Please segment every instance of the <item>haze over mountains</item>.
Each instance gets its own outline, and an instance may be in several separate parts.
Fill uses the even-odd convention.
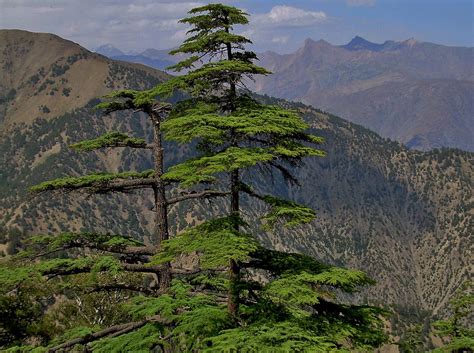
[[[255,83],[250,82],[249,87],[259,93],[309,104],[374,130],[382,136],[400,141],[410,148],[425,150],[442,147],[454,147],[474,152],[474,48],[453,47],[421,42],[411,39],[404,41],[387,41],[382,44],[372,43],[360,37],[356,37],[346,45],[336,46],[323,40],[315,41],[308,39],[298,51],[285,55],[269,52],[259,54],[260,64],[273,72],[269,77],[258,77]],[[148,50],[138,55],[108,55],[106,50],[98,50],[103,54],[119,60],[138,62],[160,69],[164,68],[177,59],[168,55],[166,50]]]
[[[260,55],[261,64],[275,73],[265,78],[258,78],[254,88],[258,92],[287,99],[301,101],[338,115],[367,127],[386,137],[397,140],[412,148],[425,149],[446,146],[474,151],[474,48],[449,47],[430,43],[418,42],[412,39],[401,42],[388,41],[383,44],[373,44],[357,36],[345,46],[334,46],[324,41],[306,40],[305,45],[293,54],[283,55],[267,52]]]
[[[362,127],[304,105],[272,100],[277,103],[299,110],[319,135],[325,136],[326,158],[312,159],[302,168],[295,171],[302,187],[291,186],[286,195],[317,209],[318,219],[309,225],[279,234],[266,233],[261,236],[275,247],[306,253],[328,262],[367,270],[378,282],[377,286],[367,294],[369,300],[396,304],[406,308],[412,314],[422,310],[437,313],[443,312],[452,293],[472,272],[472,181],[474,174],[472,153],[455,150],[438,150],[429,152],[411,151],[398,143],[389,141]],[[148,88],[167,78],[166,74],[142,65],[114,61],[88,51],[76,44],[53,35],[3,30],[0,34],[0,225],[7,230],[18,229],[29,234],[42,233],[55,234],[62,231],[91,231],[130,234],[140,237],[151,229],[150,203],[141,203],[133,196],[110,195],[113,207],[101,197],[82,198],[75,195],[59,195],[31,199],[27,193],[28,187],[41,181],[68,175],[77,175],[95,171],[118,171],[150,168],[149,157],[130,150],[99,151],[84,155],[71,151],[66,145],[83,139],[96,137],[108,130],[132,130],[137,137],[149,137],[150,128],[138,113],[131,120],[119,115],[104,117],[92,109],[98,97],[118,88]],[[216,207],[203,206],[175,209],[174,212],[185,212],[190,223],[200,221],[204,212],[216,211]],[[261,184],[280,192],[287,189],[270,182]],[[180,150],[168,154],[168,160],[179,158]]]
[[[174,64],[177,60],[177,58],[168,54],[170,49],[161,50],[150,48],[140,53],[127,53],[127,54],[116,48],[110,44],[106,44],[99,47],[95,49],[95,52],[115,60],[118,60],[130,62],[143,64],[160,70],[165,70],[169,66]]]

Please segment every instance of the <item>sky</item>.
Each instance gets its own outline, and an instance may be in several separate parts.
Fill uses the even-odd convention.
[[[306,38],[323,39],[335,45],[345,44],[357,35],[373,42],[381,43],[387,40],[404,40],[409,38],[453,46],[474,46],[474,0],[296,0],[292,1],[272,0],[222,0],[221,2],[245,9],[250,15],[250,25],[236,28],[238,32],[245,34],[254,42],[254,50],[260,51],[271,50],[281,53],[292,52],[301,46]],[[189,9],[207,3],[198,1],[166,0],[0,0],[0,29],[22,29],[37,32],[48,32],[76,42],[92,50],[103,44],[111,44],[125,52],[140,52],[148,48],[166,49],[174,47],[185,39],[187,27],[178,23],[178,19],[183,18]]]

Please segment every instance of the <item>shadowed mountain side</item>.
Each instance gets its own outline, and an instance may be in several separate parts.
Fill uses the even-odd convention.
[[[407,147],[424,150],[446,146],[455,146],[464,150],[472,150],[472,139],[474,135],[473,115],[474,111],[474,81],[436,80],[424,80],[413,82],[389,82],[361,91],[342,95],[309,93],[301,100],[315,102],[316,106],[332,111],[341,116],[350,116],[353,122],[367,126],[383,136],[403,142]]]

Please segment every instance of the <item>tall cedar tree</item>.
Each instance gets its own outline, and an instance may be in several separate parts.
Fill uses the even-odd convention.
[[[219,4],[212,4],[190,10],[190,16],[180,21],[191,26],[189,38],[171,54],[185,53],[186,59],[171,67],[177,71],[186,70],[186,74],[173,78],[149,91],[116,91],[102,107],[108,111],[141,110],[152,120],[155,139],[150,143],[119,133],[111,133],[94,140],[80,142],[72,147],[82,150],[109,147],[147,148],[153,151],[155,170],[114,174],[97,174],[75,178],[66,178],[43,183],[33,188],[37,192],[56,190],[77,190],[100,193],[151,188],[155,197],[156,227],[155,238],[142,245],[127,236],[88,234],[64,234],[58,237],[36,237],[32,247],[21,259],[68,252],[69,258],[42,261],[21,269],[22,279],[49,277],[64,285],[70,283],[70,275],[91,274],[81,287],[92,287],[99,291],[114,288],[131,294],[124,307],[133,320],[113,325],[73,330],[46,343],[50,352],[84,348],[96,352],[128,351],[211,352],[347,352],[351,349],[370,350],[386,341],[380,317],[385,311],[369,306],[358,306],[340,302],[342,293],[354,293],[358,287],[374,283],[363,272],[325,265],[307,256],[266,249],[258,240],[258,224],[243,215],[243,205],[266,204],[267,212],[261,216],[260,226],[269,231],[276,226],[295,226],[312,221],[316,213],[308,207],[263,192],[262,174],[276,170],[289,182],[297,183],[291,172],[307,157],[325,155],[314,146],[322,140],[307,132],[308,126],[295,111],[261,104],[246,92],[244,82],[257,74],[270,74],[255,64],[256,54],[244,48],[251,41],[233,32],[234,26],[248,24],[247,14],[236,8]],[[223,208],[217,217],[170,237],[167,220],[168,206],[180,202],[217,196],[228,209]],[[163,170],[162,132],[168,140],[195,147],[193,157]],[[185,91],[189,97],[172,106],[157,101],[178,91]],[[180,265],[184,255],[200,260],[192,270],[183,270]],[[19,283],[6,274],[1,280],[12,287]],[[69,252],[73,248],[96,249],[96,255],[86,252]],[[123,275],[129,271],[143,276],[132,279]],[[146,279],[146,273],[151,273],[155,280]],[[20,270],[11,268],[11,273],[18,274]],[[26,351],[33,347],[15,348]]]

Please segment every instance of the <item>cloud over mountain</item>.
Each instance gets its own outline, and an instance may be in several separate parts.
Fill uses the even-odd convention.
[[[269,13],[260,14],[253,16],[255,25],[261,27],[259,26],[298,27],[311,26],[325,21],[329,18],[324,11],[310,11],[290,6],[283,5],[273,6]]]

